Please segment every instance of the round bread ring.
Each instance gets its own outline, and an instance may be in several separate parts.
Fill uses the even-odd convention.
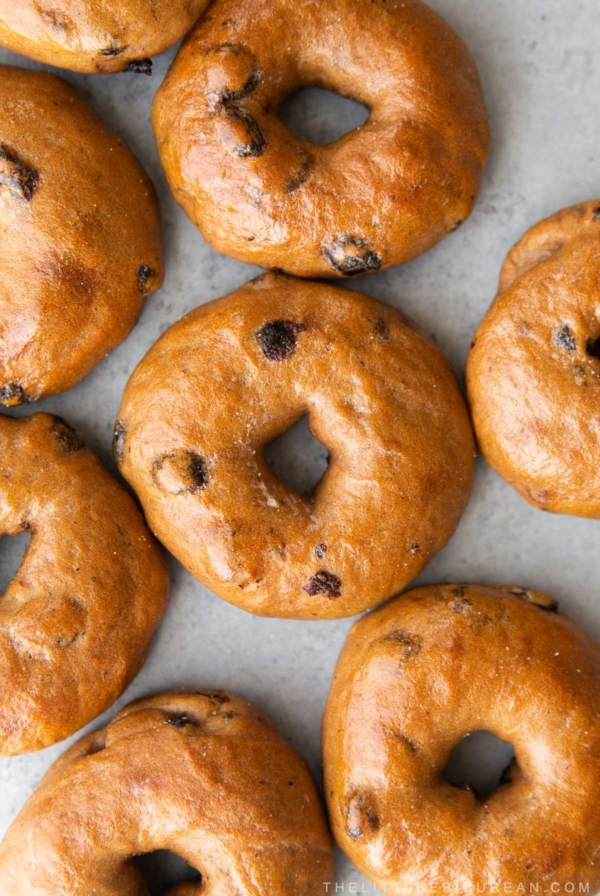
[[[489,143],[489,132],[478,72],[463,42],[437,14],[419,0],[391,4],[380,0],[215,0],[181,49],[154,101],[153,122],[161,159],[174,195],[212,247],[240,260],[302,276],[350,277],[405,262],[427,250],[467,219],[476,198]],[[276,114],[287,94],[310,85],[334,91],[364,104],[371,111],[367,123],[328,146],[317,146],[297,137]]]
[[[141,361],[127,385],[115,430],[115,453],[121,472],[137,493],[154,533],[195,576],[225,600],[259,615],[299,618],[333,618],[359,613],[404,588],[453,534],[472,490],[474,443],[467,409],[448,361],[417,326],[385,303],[336,287],[267,273],[229,295],[195,309],[167,331]],[[331,463],[310,500],[283,484],[266,465],[263,449],[308,412],[312,434],[330,451]]]
[[[333,849],[320,797],[304,760],[265,716],[237,696],[221,691],[171,691],[134,702],[118,713],[108,726],[82,739],[55,763],[13,823],[0,847],[0,890],[11,896],[90,896],[147,896],[147,890],[131,858],[161,849],[172,850],[203,874],[201,882],[180,884],[169,891],[169,896],[238,896],[325,896],[334,881]]]
[[[69,736],[107,709],[133,679],[144,661],[151,637],[167,606],[169,590],[167,566],[163,553],[148,531],[138,507],[65,421],[45,413],[17,420],[0,415],[0,536],[31,532],[31,540],[20,567],[0,601],[0,757],[43,749]]]
[[[600,394],[600,198],[561,211],[532,228],[509,253],[502,271],[498,295],[475,335],[467,366],[467,383],[474,424],[481,451],[489,464],[534,506],[547,511],[600,519],[600,431],[597,418]]]
[[[0,402],[9,407],[70,389],[127,336],[142,311],[145,297],[161,285],[163,274],[158,205],[152,184],[133,155],[107,126],[102,123],[66,82],[50,74],[0,66],[0,270]]]
[[[459,894],[596,892],[600,886],[600,648],[579,627],[558,612],[556,603],[542,593],[507,586],[437,585],[412,590],[354,624],[338,662],[324,718],[323,741],[326,792],[334,837],[356,866],[385,893]],[[510,778],[482,803],[471,789],[446,783],[441,777],[454,747],[469,733],[483,729],[514,745],[516,761],[505,773]]]
[[[42,63],[91,74],[130,71],[150,74],[152,69],[151,57],[168,49],[187,33],[208,4],[209,0],[0,0],[0,45]]]

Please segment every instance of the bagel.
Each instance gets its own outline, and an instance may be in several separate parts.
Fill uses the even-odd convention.
[[[32,536],[20,567],[0,600],[0,757],[42,749],[64,739],[105,711],[119,696],[141,667],[154,631],[167,607],[168,575],[163,552],[151,536],[134,501],[99,462],[76,431],[63,420],[44,413],[17,420],[0,415],[0,537],[27,532]]]
[[[533,227],[509,253],[501,273],[498,296],[475,334],[467,365],[467,385],[475,429],[481,452],[489,464],[535,507],[553,512],[600,519],[600,429],[596,418],[600,400],[600,199],[564,209]]]
[[[63,80],[47,73],[0,66],[0,349],[0,402],[8,407],[67,390],[81,380],[106,354],[125,339],[141,313],[146,296],[160,286],[163,274],[158,206],[153,187],[135,157]]]
[[[152,69],[151,57],[166,50],[187,33],[210,0],[0,0],[0,45],[42,63],[85,73],[109,73],[123,70],[150,74]]]
[[[356,622],[339,659],[325,713],[323,735],[325,786],[334,837],[356,866],[385,893],[454,894],[537,893],[544,894],[595,893],[600,886],[600,648],[579,627],[558,612],[556,603],[542,593],[510,587],[471,585],[437,585],[415,589]],[[454,747],[468,734],[483,729],[514,745],[516,762],[509,767],[499,788],[482,802],[468,786],[450,785],[442,776]]]
[[[225,297],[197,308],[169,329],[141,361],[127,385],[115,429],[115,454],[121,473],[133,487],[158,538],[203,583],[227,601],[259,615],[299,618],[332,618],[356,614],[404,588],[451,536],[468,501],[473,480],[474,444],[467,410],[449,363],[418,327],[388,305],[339,287],[267,273]],[[329,449],[331,464],[310,500],[281,483],[266,464],[263,448],[308,413],[312,434]]]
[[[437,14],[419,0],[391,3],[378,0],[215,0],[181,49],[154,101],[153,122],[161,160],[175,197],[214,249],[243,261],[305,277],[348,277],[380,270],[410,260],[431,247],[467,219],[476,198],[490,138],[478,72],[463,42]],[[318,86],[355,99],[371,111],[367,123],[328,146],[316,146],[296,136],[279,118],[278,109],[287,95],[305,86]]]
[[[90,896],[146,896],[148,891],[131,858],[163,848],[175,852],[203,875],[200,882],[181,884],[168,891],[173,896],[256,896],[314,896],[327,893],[334,879],[332,846],[319,794],[303,760],[266,717],[238,697],[223,691],[167,692],[132,703],[116,715],[108,726],[82,739],[54,764],[12,825],[0,847],[0,890],[11,896]]]

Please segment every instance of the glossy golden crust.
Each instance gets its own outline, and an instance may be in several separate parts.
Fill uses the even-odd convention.
[[[187,33],[208,4],[208,0],[0,0],[0,45],[43,63],[85,73],[111,73],[127,69],[149,73],[151,65],[150,57],[166,50]]]
[[[174,195],[214,249],[239,259],[300,276],[349,277],[402,263],[422,253],[463,222],[475,201],[490,139],[478,72],[462,41],[437,14],[419,0],[396,3],[368,0],[216,0],[182,47],[154,101],[153,121],[161,158]],[[315,146],[294,135],[276,114],[281,102],[291,92],[309,84],[329,89],[363,103],[371,112],[366,124],[329,146]]]
[[[84,377],[109,351],[125,339],[141,312],[146,296],[160,286],[163,274],[158,206],[153,187],[135,157],[64,81],[50,74],[0,66],[0,355],[0,403],[15,405],[68,389]]]
[[[336,287],[268,273],[252,281],[230,295],[197,308],[168,330],[139,364],[126,388],[115,432],[115,453],[122,473],[135,490],[158,537],[197,578],[226,600],[256,614],[309,619],[352,615],[376,604],[407,585],[452,535],[468,499],[472,485],[474,444],[466,407],[449,363],[424,334],[394,309],[368,297]],[[329,448],[331,463],[312,500],[298,495],[276,478],[265,462],[263,448],[308,412],[313,435]]]
[[[544,594],[506,586],[444,585],[418,588],[394,600],[353,625],[338,663],[324,719],[325,786],[334,834],[341,847],[364,874],[387,892],[417,893],[426,896],[447,892],[463,896],[474,893],[551,893],[596,892],[600,885],[600,648],[581,629],[556,611],[556,604]],[[514,746],[517,762],[509,781],[481,803],[472,791],[455,788],[441,778],[453,748],[471,731],[488,730]]]
[[[79,434],[61,419],[43,413],[18,420],[0,416],[0,537],[28,531],[32,537],[20,567],[0,601],[0,756],[39,750],[67,737],[110,707],[141,667],[154,631],[168,602],[168,574],[163,553],[148,531],[137,505],[84,444]]]
[[[484,457],[495,470],[536,507],[550,511],[600,519],[600,432],[597,413],[600,400],[600,203],[598,199],[563,210],[532,228],[510,252],[502,270],[498,295],[475,335],[467,366],[468,393],[478,442]]]
[[[0,848],[0,891],[13,896],[145,896],[147,890],[131,859],[137,855],[161,849],[172,850],[201,872],[202,882],[182,884],[169,891],[172,896],[256,896],[320,896],[334,881],[332,846],[319,795],[304,761],[266,718],[242,699],[222,691],[167,692],[129,704],[107,727],[80,741],[53,766],[10,828]]]

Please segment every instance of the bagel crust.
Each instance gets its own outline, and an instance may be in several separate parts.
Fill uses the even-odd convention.
[[[544,594],[509,586],[441,585],[414,589],[355,623],[339,659],[325,713],[323,735],[325,786],[334,837],[356,866],[385,893],[452,894],[537,893],[544,894],[595,893],[600,885],[600,648],[578,626],[557,612],[557,604]],[[442,776],[453,749],[470,733],[483,729],[514,745],[516,763],[509,766],[497,791],[481,802],[469,786],[448,784]]]
[[[91,453],[77,432],[63,420],[45,413],[17,420],[0,415],[0,537],[27,532],[32,536],[20,567],[0,601],[0,757],[42,749],[69,736],[110,707],[141,668],[154,631],[167,607],[168,575],[164,554],[149,532],[134,501]]]
[[[489,143],[489,132],[478,72],[463,42],[437,14],[419,0],[391,3],[380,0],[215,0],[179,53],[154,101],[153,122],[161,159],[174,195],[210,244],[220,252],[251,263],[305,277],[347,277],[372,272],[410,260],[431,247],[467,219],[476,198]],[[296,136],[280,119],[277,111],[287,95],[307,85],[329,89],[364,104],[371,112],[367,123],[328,146],[314,145]]]
[[[123,70],[151,74],[152,65],[150,57],[166,50],[187,33],[208,4],[208,0],[0,0],[0,45],[43,63],[85,73],[109,73]]]
[[[66,82],[50,74],[0,65],[0,377],[0,403],[12,406],[70,389],[127,336],[142,311],[146,296],[161,285],[163,273],[158,206],[153,186],[132,153],[110,129],[102,123]]]
[[[498,296],[475,334],[467,366],[468,393],[479,447],[487,462],[534,506],[544,510],[600,519],[600,429],[598,422],[600,394],[600,198],[562,210],[533,227],[509,253],[501,273]]]
[[[335,286],[270,274],[261,276],[227,296],[197,308],[169,329],[139,364],[127,385],[115,430],[115,454],[122,474],[136,491],[153,531],[175,556],[205,585],[230,602],[259,615],[312,619],[347,616],[363,611],[405,587],[452,535],[469,498],[473,477],[474,445],[467,409],[449,363],[423,332],[388,305]],[[283,484],[266,465],[263,448],[308,413],[312,433],[330,452],[330,465],[310,500]]]
[[[315,896],[327,893],[334,880],[333,850],[321,801],[307,765],[267,718],[238,697],[223,691],[167,692],[130,704],[106,727],[79,741],[50,770],[11,826],[0,848],[0,891],[11,896],[147,896],[146,887],[132,857],[164,848],[176,853],[202,874],[202,881],[183,883],[168,891],[171,896],[257,896]]]

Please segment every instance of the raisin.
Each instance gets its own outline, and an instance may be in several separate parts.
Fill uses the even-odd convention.
[[[281,361],[286,359],[295,351],[298,335],[306,330],[305,325],[289,321],[277,320],[266,323],[257,333],[257,339],[264,356],[270,361]]]
[[[323,543],[319,543],[314,550],[315,555],[320,559],[322,559],[327,549],[327,545]]]
[[[0,401],[8,406],[14,406],[30,402],[34,400],[26,394],[21,386],[17,383],[12,382],[0,387]]]
[[[117,420],[115,424],[113,435],[113,453],[118,463],[121,463],[123,459],[127,435],[127,429],[121,421]]]
[[[381,269],[381,256],[370,245],[367,240],[357,237],[339,236],[330,246],[322,248],[322,254],[334,270],[346,276],[354,276],[371,271],[375,271]]]
[[[409,660],[419,655],[422,649],[422,638],[418,635],[409,632],[405,630],[398,630],[390,633],[384,638],[384,642],[392,643],[400,646],[401,650],[400,664],[401,666]]]
[[[555,333],[554,339],[556,346],[567,351],[572,352],[576,350],[576,342],[571,329],[568,325],[564,325],[560,330]]]
[[[323,594],[330,598],[341,597],[341,588],[342,582],[337,576],[324,570],[320,570],[310,579],[308,584],[303,586],[303,590],[307,592],[310,596],[315,596],[319,594]]]
[[[559,609],[559,606],[557,601],[540,593],[533,594],[525,589],[517,588],[507,589],[507,593],[514,595],[532,604],[545,611],[550,612],[557,613]]]
[[[142,74],[149,76],[152,74],[153,61],[149,58],[143,58],[145,59],[136,60],[129,62],[123,70],[124,72]]]
[[[34,169],[26,167],[15,154],[11,152],[5,144],[0,144],[0,185],[4,184],[8,185],[12,192],[28,202],[31,200],[39,182],[39,175]]]
[[[84,442],[75,429],[62,418],[58,416],[53,417],[54,422],[51,430],[53,435],[61,444],[64,450],[67,454],[79,451],[84,447]]]
[[[205,697],[214,705],[222,706],[223,704],[231,702],[230,697],[220,693],[216,692],[199,691],[195,693],[201,696]]]
[[[379,821],[374,810],[364,795],[353,795],[348,804],[346,820],[348,833],[352,838],[357,840],[362,838],[366,834],[375,832],[379,827]]]
[[[460,613],[468,617],[473,617],[475,614],[471,600],[463,596],[454,601],[451,605],[452,610],[455,612]]]
[[[177,729],[182,729],[193,723],[190,717],[186,714],[180,714],[172,716],[166,720],[166,724]]]
[[[102,50],[101,55],[105,57],[114,57],[120,55],[127,50],[127,46],[116,46],[112,45]]]
[[[207,485],[209,478],[206,462],[199,454],[183,449],[178,449],[155,460],[152,467],[152,477],[156,485],[163,491],[169,494],[177,495],[185,493],[195,494],[201,492]]]
[[[218,114],[224,120],[224,125],[219,128],[222,143],[235,154],[242,158],[252,157],[257,158],[263,154],[266,148],[266,140],[260,126],[246,110],[234,105],[228,105],[220,107]]]
[[[222,88],[219,98],[220,102],[224,104],[233,103],[241,100],[247,97],[256,89],[260,82],[262,75],[259,70],[253,70],[243,85],[241,89],[237,90],[233,90],[228,87]]]
[[[284,192],[287,194],[292,194],[302,186],[307,180],[312,163],[312,158],[307,158],[298,170],[290,175],[287,182]]]
[[[140,293],[145,294],[149,292],[148,285],[149,281],[156,277],[157,273],[155,270],[144,264],[141,264],[138,269],[138,288]]]
[[[380,339],[384,342],[389,341],[391,335],[389,327],[386,321],[381,318],[379,318],[376,322],[373,327],[374,331]]]

